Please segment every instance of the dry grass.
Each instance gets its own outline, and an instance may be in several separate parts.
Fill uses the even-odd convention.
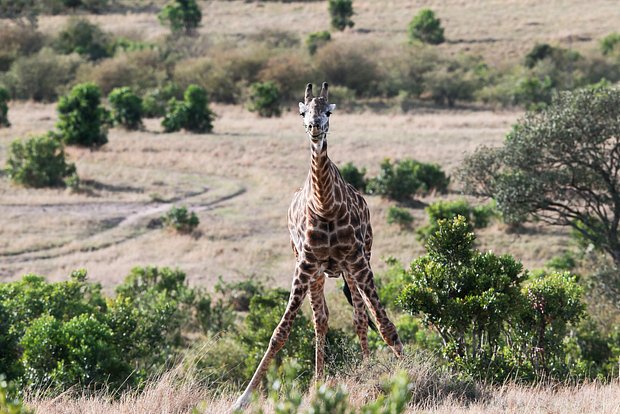
[[[421,7],[431,7],[442,20],[448,42],[440,47],[454,52],[465,51],[483,55],[489,63],[497,63],[521,58],[537,42],[551,42],[583,50],[594,47],[598,39],[618,29],[616,23],[620,18],[620,10],[615,0],[599,0],[584,2],[579,0],[551,1],[542,2],[534,0],[474,0],[470,1],[414,0],[395,0],[385,1],[356,0],[353,33],[337,33],[336,37],[354,37],[364,41],[375,41],[385,44],[406,42],[406,26]],[[202,2],[203,22],[200,32],[212,38],[226,38],[238,41],[266,30],[283,30],[297,33],[302,39],[312,32],[329,29],[329,18],[326,2],[248,2],[237,0]],[[138,33],[146,40],[152,40],[167,34],[167,29],[159,25],[153,9],[146,12],[127,13],[112,15],[94,15],[89,18],[102,25],[104,29],[119,34],[132,36]],[[65,16],[46,16],[41,19],[40,26],[44,32],[55,33],[64,24]]]
[[[29,271],[47,275],[53,280],[64,279],[73,268],[87,267],[91,278],[109,288],[120,282],[133,266],[146,264],[178,266],[187,272],[192,283],[211,285],[220,274],[227,280],[241,279],[253,274],[272,279],[279,286],[288,287],[293,264],[286,226],[286,213],[292,194],[303,183],[309,164],[308,144],[297,115],[290,113],[275,119],[260,119],[238,107],[214,106],[217,117],[214,134],[196,135],[183,133],[161,134],[157,121],[147,121],[146,131],[130,133],[117,128],[110,131],[108,144],[98,151],[69,148],[68,153],[85,185],[83,191],[76,193],[56,189],[35,190],[16,187],[5,177],[0,180],[0,278],[10,281]],[[518,112],[462,111],[422,111],[405,114],[337,113],[333,116],[330,138],[330,156],[338,164],[351,161],[375,174],[382,159],[412,157],[422,161],[439,163],[450,173],[468,153],[478,146],[499,144]],[[480,247],[502,253],[513,253],[529,267],[538,267],[567,245],[564,232],[542,227],[522,235],[508,234],[500,225],[480,232]],[[367,197],[372,210],[375,235],[373,263],[378,270],[383,266],[382,257],[392,255],[407,263],[424,251],[411,232],[404,232],[385,223],[386,209],[393,203],[376,197]],[[12,128],[0,130],[0,164],[4,164],[8,145],[12,139],[52,128],[56,117],[53,106],[18,102],[10,108]],[[200,219],[199,233],[192,237],[176,235],[160,229],[147,230],[149,220],[159,217],[172,203],[185,204],[197,211]],[[418,226],[425,223],[424,209],[411,209]],[[435,198],[430,197],[421,201],[428,203]]]
[[[445,371],[437,368],[433,359],[423,355],[419,355],[396,361],[390,356],[381,354],[378,358],[361,365],[345,376],[328,379],[329,386],[340,386],[348,392],[350,405],[356,409],[376,399],[382,392],[382,382],[398,371],[406,371],[411,381],[411,399],[405,413],[512,413],[535,414],[542,413],[573,414],[590,413],[611,414],[620,412],[620,382],[616,381],[606,384],[591,382],[577,385],[543,384],[528,386],[509,383],[502,386],[490,386],[463,382]],[[34,395],[27,398],[27,403],[39,413],[61,414],[101,414],[161,413],[172,414],[191,413],[195,407],[199,413],[223,414],[228,411],[238,393],[223,389],[215,390],[201,383],[181,368],[176,368],[149,383],[142,393],[128,393],[117,397],[105,392],[98,395],[76,395],[67,393],[52,399]],[[251,410],[261,408],[268,413],[274,410],[273,401],[261,398],[252,404]],[[302,412],[308,408],[314,395],[314,389],[305,393],[301,407]]]

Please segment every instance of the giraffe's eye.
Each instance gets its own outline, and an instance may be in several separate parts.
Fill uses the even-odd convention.
[[[326,115],[328,118],[331,114],[331,112],[329,111],[328,112],[327,110]]]

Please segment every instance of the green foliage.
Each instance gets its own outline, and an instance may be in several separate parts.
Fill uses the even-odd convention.
[[[3,18],[10,19],[22,26],[28,24],[32,27],[37,27],[38,16],[41,11],[40,2],[36,0],[0,0],[0,14]]]
[[[309,55],[314,55],[319,48],[327,43],[331,40],[331,35],[329,31],[322,31],[318,32],[310,33],[306,39],[305,43],[308,49]]]
[[[529,113],[515,125],[507,136],[503,147],[494,149],[482,148],[464,161],[459,174],[464,182],[467,193],[490,197],[496,200],[498,209],[507,221],[519,222],[530,216],[556,224],[570,226],[598,248],[608,253],[616,263],[620,263],[620,241],[617,228],[613,223],[620,219],[620,199],[616,185],[615,167],[620,165],[620,154],[614,150],[620,131],[620,89],[584,89],[573,93],[566,92],[559,94],[550,107],[541,113]]]
[[[98,25],[91,23],[87,20],[82,18],[71,18],[55,40],[55,49],[64,54],[76,53],[85,57],[91,60],[97,60],[111,56],[112,45],[108,35],[102,31]]]
[[[389,159],[385,159],[382,163],[379,175],[369,180],[367,189],[370,194],[378,194],[391,199],[399,201],[403,201],[411,197],[417,193],[428,193],[432,191],[445,192],[449,183],[449,179],[438,165],[422,163],[411,159],[406,159],[393,164]]]
[[[351,19],[354,13],[353,11],[352,0],[328,0],[328,8],[331,20],[331,25],[334,29],[342,31],[347,27],[353,27],[354,23]]]
[[[566,354],[563,344],[568,334],[567,326],[578,322],[585,308],[581,300],[582,291],[575,278],[567,273],[542,274],[529,280],[520,263],[508,255],[498,256],[490,252],[482,253],[472,248],[475,237],[463,215],[450,220],[438,220],[438,231],[429,236],[426,246],[428,254],[414,261],[407,272],[410,282],[406,283],[399,298],[402,306],[413,315],[421,314],[425,323],[437,330],[443,341],[443,353],[455,366],[473,376],[500,381],[516,375],[524,379],[547,377],[564,378],[571,372],[564,362]]]
[[[93,148],[97,148],[107,143],[107,132],[105,128],[105,124],[108,118],[108,113],[101,104],[101,91],[97,85],[91,83],[77,84],[68,95],[62,97],[59,102],[57,108],[59,119],[56,125],[58,129],[58,136],[62,141],[68,145],[75,145]]]
[[[10,88],[12,95],[19,99],[31,99],[35,101],[54,101],[73,79],[81,60],[77,55],[60,56],[56,54],[49,48],[43,48],[37,53],[27,56],[21,56],[14,61],[6,77],[5,85]]]
[[[134,94],[132,90],[127,87],[114,89],[108,96],[108,100],[112,108],[111,116],[114,123],[131,130],[140,129],[142,126],[142,119],[143,103],[141,98]]]
[[[280,94],[278,86],[274,82],[268,81],[266,82],[261,82],[253,83],[250,87],[249,103],[248,107],[250,111],[258,113],[261,117],[281,116],[280,99]]]
[[[183,91],[176,84],[169,82],[158,88],[149,90],[142,99],[143,105],[143,116],[147,118],[154,118],[166,116],[166,106],[171,99],[179,98],[183,96]]]
[[[178,207],[174,206],[161,218],[165,226],[169,227],[180,233],[191,233],[199,226],[199,220],[197,216],[194,212],[189,212],[185,206]]]
[[[452,108],[458,101],[470,101],[474,99],[474,92],[482,86],[485,82],[487,67],[479,58],[472,56],[461,55],[456,58],[444,59],[439,59],[436,65],[425,72],[421,74],[424,91],[430,95],[434,102],[440,105],[447,105]]]
[[[354,187],[361,192],[366,192],[367,181],[365,178],[366,168],[358,169],[352,162],[348,162],[339,168],[340,173],[343,179]]]
[[[43,47],[44,41],[44,35],[33,27],[14,25],[4,25],[0,30],[0,71],[8,71],[15,60],[21,56],[28,56],[39,51]]]
[[[15,385],[6,381],[4,376],[0,375],[0,414],[34,414],[34,412],[26,407],[20,399],[16,397],[14,397],[17,393],[15,389]]]
[[[425,8],[419,11],[409,24],[408,29],[409,38],[413,41],[415,40],[434,45],[439,44],[444,42],[444,30],[441,25],[441,21],[436,17],[434,12],[431,9]]]
[[[7,175],[15,182],[22,185],[34,188],[64,186],[66,178],[77,177],[75,165],[67,163],[63,146],[55,137],[49,134],[31,137],[25,140],[16,140],[11,143],[9,150],[6,168]]]
[[[57,394],[75,386],[94,389],[102,387],[120,388],[139,384],[149,376],[156,374],[178,355],[181,348],[187,345],[184,334],[203,334],[211,330],[211,299],[202,290],[188,287],[184,272],[167,268],[146,267],[133,269],[124,282],[118,286],[116,298],[103,298],[99,284],[87,283],[85,270],[75,271],[68,282],[47,283],[41,276],[26,275],[20,281],[0,284],[0,345],[3,351],[0,355],[0,370],[25,387],[36,389],[43,388],[45,393]]]
[[[195,0],[170,0],[157,16],[161,24],[169,26],[174,34],[183,31],[187,34],[192,33],[200,24],[202,17],[201,11]]]
[[[395,206],[390,206],[387,211],[386,219],[388,224],[396,224],[402,229],[410,228],[413,222],[413,217],[409,211],[403,208]]]
[[[439,229],[438,220],[450,220],[458,216],[463,216],[470,225],[470,229],[479,228],[483,228],[487,226],[492,218],[497,215],[494,203],[490,203],[486,205],[482,205],[473,207],[465,200],[445,201],[441,200],[429,205],[425,210],[429,217],[429,224],[418,229],[418,235],[421,240],[425,240]]]
[[[161,123],[166,132],[173,132],[182,129],[197,133],[204,133],[211,132],[214,115],[208,107],[208,99],[206,91],[202,88],[196,85],[190,85],[186,90],[184,94],[184,101],[178,101],[172,98],[169,102],[165,117]]]
[[[620,33],[616,32],[613,32],[601,39],[600,44],[600,48],[603,55],[608,55],[615,51],[618,44],[620,44]]]
[[[8,119],[8,101],[10,101],[10,95],[7,89],[0,86],[0,127],[10,127],[10,123]]]

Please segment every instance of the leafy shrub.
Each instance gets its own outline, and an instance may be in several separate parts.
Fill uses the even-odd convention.
[[[268,60],[258,74],[258,80],[262,82],[274,82],[279,90],[280,102],[285,103],[290,102],[295,104],[299,101],[300,93],[304,90],[308,80],[314,78],[314,70],[312,66],[308,61],[308,57],[298,50],[289,53],[275,55]],[[330,98],[332,96],[330,88]]]
[[[45,48],[37,53],[30,56],[19,57],[12,65],[8,75],[6,85],[10,87],[15,98],[24,99],[31,99],[37,101],[54,101],[73,79],[81,60],[77,55],[61,56],[56,55],[51,49]]]
[[[38,52],[43,46],[45,40],[43,34],[32,27],[15,25],[4,25],[0,30],[0,71],[8,71],[12,63],[20,56],[28,56]]]
[[[444,42],[444,31],[440,19],[436,18],[435,14],[431,9],[425,8],[419,11],[409,24],[408,28],[408,32],[410,40],[417,40],[426,43],[436,45]]]
[[[162,218],[164,225],[171,228],[180,233],[190,233],[196,229],[199,224],[199,220],[194,212],[189,212],[186,207],[172,207]]]
[[[0,86],[0,127],[10,127],[10,123],[8,119],[8,102],[10,99],[10,95],[7,89]]]
[[[28,409],[20,399],[14,396],[17,394],[15,389],[15,385],[6,381],[5,380],[4,376],[0,376],[0,413],[5,414],[34,414],[34,412]]]
[[[310,33],[306,39],[305,43],[307,48],[310,55],[314,55],[318,49],[322,46],[326,44],[331,40],[331,36],[330,32],[326,31],[322,31],[318,32]]]
[[[24,141],[16,140],[10,144],[6,170],[9,177],[15,182],[28,187],[49,187],[64,186],[67,178],[77,175],[74,164],[67,164],[62,144],[54,137],[48,134],[38,136],[34,136]]]
[[[329,43],[317,51],[314,58],[317,72],[317,77],[321,79],[329,79],[331,84],[344,86],[354,91],[358,97],[363,96],[373,96],[377,92],[379,83],[382,79],[382,75],[375,59],[371,57],[374,52],[368,47],[354,43],[345,45],[340,42],[333,42]]]
[[[183,96],[183,92],[175,83],[169,82],[161,87],[149,90],[144,96],[142,100],[143,106],[142,110],[144,117],[149,118],[163,117],[166,113],[166,106],[171,99],[179,98]]]
[[[256,112],[262,117],[280,116],[281,114],[279,89],[276,84],[270,81],[255,83],[250,86],[249,107],[249,111]]]
[[[369,180],[367,188],[369,193],[374,194],[378,194],[394,200],[401,201],[408,199],[418,192],[427,193],[433,191],[445,192],[449,182],[448,178],[438,165],[421,163],[415,160],[408,159],[397,162],[393,164],[388,158],[381,163],[379,175]]]
[[[208,107],[208,100],[206,91],[202,88],[196,85],[190,85],[186,90],[184,94],[184,100],[181,102],[174,99],[169,101],[168,108],[165,117],[161,123],[167,133],[177,131],[183,128],[191,132],[201,133],[210,132],[212,129],[212,122],[214,115]]]
[[[600,42],[600,48],[603,55],[608,55],[612,53],[616,48],[619,43],[620,45],[620,33],[614,32],[604,37]]]
[[[366,168],[358,169],[353,163],[349,162],[339,168],[340,173],[343,179],[354,187],[361,192],[365,192],[367,184],[365,177]]]
[[[328,8],[331,20],[331,26],[335,29],[342,31],[347,27],[353,27],[354,23],[351,19],[354,13],[353,12],[352,0],[329,0],[328,4]]]
[[[409,228],[413,222],[413,217],[406,209],[394,206],[390,206],[387,211],[387,224],[396,224],[402,229]]]
[[[243,281],[233,283],[224,281],[220,275],[215,286],[215,291],[220,294],[235,311],[246,312],[249,310],[250,301],[253,296],[263,294],[266,290],[265,286],[262,283],[251,278]]]
[[[552,56],[555,48],[550,45],[546,43],[541,44],[536,44],[528,53],[525,58],[524,65],[530,69],[534,67],[538,62],[544,59]]]
[[[192,33],[199,25],[202,18],[202,13],[195,0],[173,0],[168,2],[158,15],[159,22],[164,25],[170,26],[172,32],[177,33],[183,31],[187,34]]]
[[[56,50],[64,54],[76,53],[85,57],[91,60],[97,60],[111,56],[112,48],[110,38],[96,24],[92,24],[88,20],[81,18],[71,18],[67,23],[63,30],[59,33],[58,38],[54,41]]]
[[[68,95],[62,97],[59,102],[57,108],[59,115],[59,119],[56,125],[58,129],[58,136],[62,141],[68,145],[75,145],[94,148],[99,147],[107,143],[107,132],[105,128],[105,124],[108,118],[108,113],[101,104],[101,91],[98,86],[92,83],[83,83],[75,86]]]
[[[430,236],[436,233],[439,229],[438,222],[441,220],[451,220],[458,216],[464,217],[470,225],[470,230],[477,228],[483,228],[487,226],[492,218],[498,214],[493,203],[472,207],[466,200],[444,201],[441,200],[429,205],[425,210],[429,217],[429,224],[418,229],[418,235],[420,240],[425,240]]]
[[[119,88],[113,90],[108,97],[108,100],[112,108],[111,118],[115,124],[124,126],[125,128],[134,130],[142,127],[142,116],[143,106],[142,99],[133,93],[131,89],[127,87]]]
[[[400,296],[401,305],[413,315],[422,314],[423,321],[437,330],[442,338],[444,355],[456,366],[473,376],[502,381],[515,375],[525,379],[546,377],[565,378],[569,373],[564,363],[566,349],[561,346],[568,333],[567,326],[578,321],[582,314],[581,290],[574,277],[564,273],[543,274],[528,281],[521,264],[508,255],[497,256],[490,252],[482,253],[472,248],[475,237],[464,217],[458,216],[451,220],[438,220],[438,231],[429,237],[426,246],[428,254],[414,261],[407,272],[411,282],[405,285]]]
[[[121,53],[111,58],[94,63],[85,64],[80,67],[76,74],[76,78],[78,82],[92,82],[98,85],[101,89],[103,94],[109,94],[113,89],[121,87],[130,87],[134,92],[141,94],[162,84],[166,76],[165,68],[159,53],[155,50],[146,49],[131,52]]]

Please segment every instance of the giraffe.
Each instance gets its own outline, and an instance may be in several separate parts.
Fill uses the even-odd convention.
[[[367,334],[369,322],[366,308],[367,306],[377,322],[380,335],[398,357],[402,355],[402,345],[395,327],[388,317],[378,298],[370,265],[372,238],[369,209],[362,195],[351,185],[345,182],[336,166],[327,155],[327,136],[329,128],[329,118],[336,105],[328,103],[328,84],[324,82],[319,96],[313,97],[312,84],[306,86],[304,103],[299,102],[299,109],[311,147],[311,157],[310,170],[303,187],[295,193],[288,211],[288,226],[296,262],[291,291],[285,313],[273,333],[267,350],[244,393],[240,396],[233,408],[238,409],[247,405],[254,389],[258,386],[274,356],[286,343],[295,317],[305,297],[309,293],[315,331],[315,381],[323,377],[325,340],[328,329],[329,314],[324,295],[325,277],[343,277],[354,308],[354,324],[364,359],[369,356]]]

